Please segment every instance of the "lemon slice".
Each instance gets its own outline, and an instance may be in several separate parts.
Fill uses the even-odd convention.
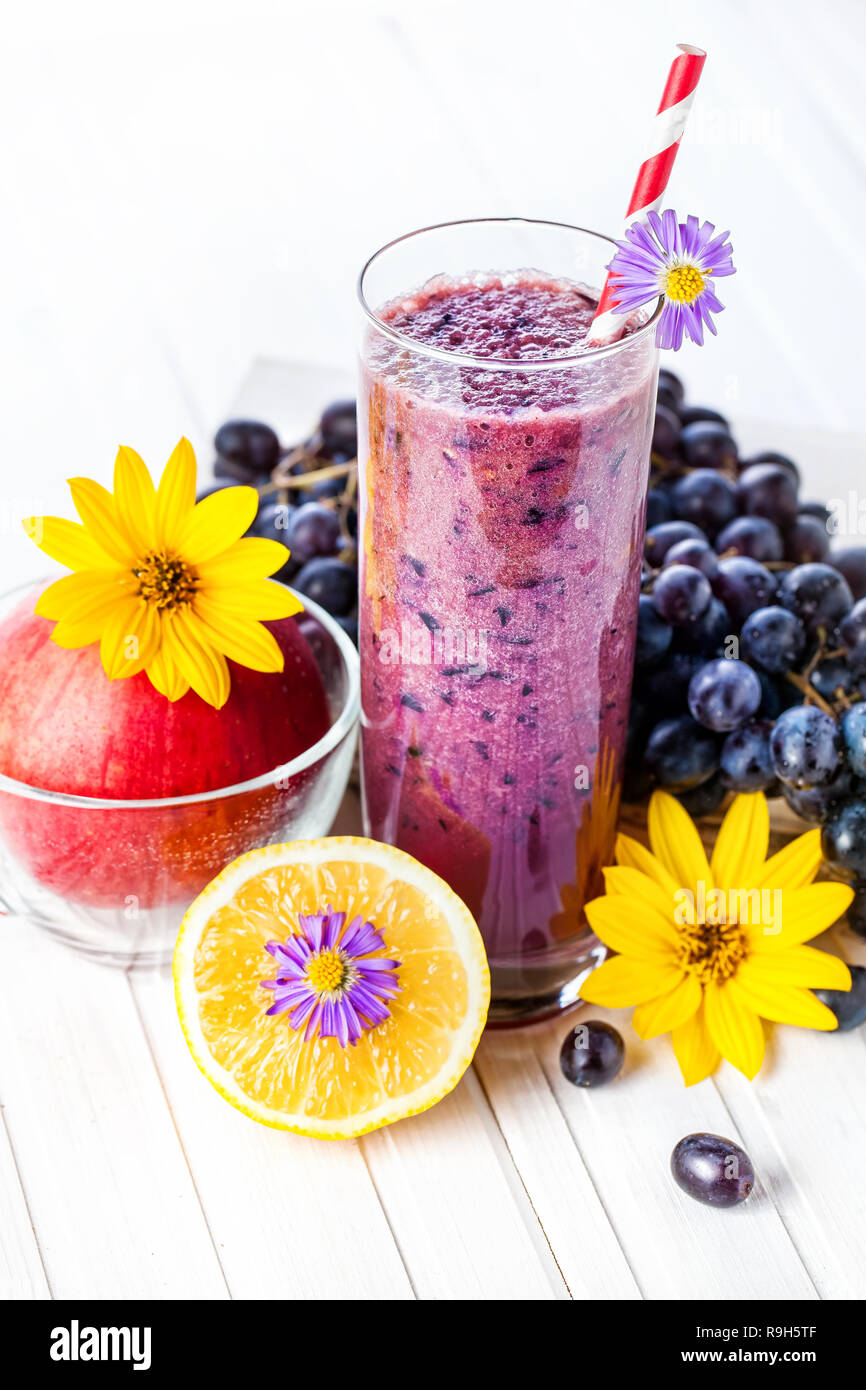
[[[173,968],[178,1016],[197,1066],[227,1101],[260,1123],[319,1138],[351,1138],[427,1109],[453,1089],[471,1061],[486,1021],[490,992],[489,971],[480,933],[468,909],[443,880],[401,850],[359,837],[334,837],[259,848],[229,864],[190,906],[180,927]]]

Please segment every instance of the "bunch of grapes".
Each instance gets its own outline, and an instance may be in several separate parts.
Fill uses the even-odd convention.
[[[283,448],[274,430],[268,424],[248,419],[233,419],[222,425],[215,436],[216,460],[213,467],[216,482],[200,493],[199,497],[238,483],[258,488],[259,508],[248,534],[278,540],[291,550],[290,560],[274,578],[290,584],[329,612],[357,645],[357,426],[355,401],[336,401],[325,409],[312,436],[297,446]]]
[[[821,825],[824,857],[834,872],[853,881],[856,895],[848,924],[866,936],[866,547],[831,551],[827,507],[799,499],[799,474],[794,461],[771,451],[741,460],[726,419],[715,410],[686,405],[683,385],[671,371],[661,371],[653,444],[642,591],[639,601],[636,661],[627,750],[626,800],[641,801],[655,785],[675,793],[694,816],[716,810],[729,790],[780,796],[805,820]]]

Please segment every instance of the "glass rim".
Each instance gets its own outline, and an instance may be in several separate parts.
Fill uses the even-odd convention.
[[[490,370],[505,370],[520,371],[557,368],[567,364],[596,361],[614,355],[625,347],[640,341],[655,327],[663,308],[664,298],[661,294],[646,322],[626,338],[619,338],[615,342],[552,357],[520,359],[476,356],[427,345],[390,326],[368,302],[365,292],[365,279],[378,260],[397,246],[430,232],[443,231],[458,227],[512,224],[569,231],[606,243],[613,248],[616,244],[613,238],[572,224],[546,219],[502,216],[458,219],[424,226],[392,239],[373,253],[362,266],[356,285],[358,300],[367,319],[381,333],[400,346],[421,355],[458,365]]]
[[[248,780],[202,792],[170,797],[125,799],[93,797],[44,789],[22,782],[0,773],[0,791],[26,799],[85,810],[139,810],[168,808],[216,801],[273,785],[277,779],[297,775],[321,760],[341,744],[357,722],[360,714],[360,657],[352,641],[332,616],[314,601],[286,586],[336,642],[347,677],[347,691],[342,707],[335,721],[318,741],[296,757]],[[38,579],[0,593],[0,604],[42,582]]]

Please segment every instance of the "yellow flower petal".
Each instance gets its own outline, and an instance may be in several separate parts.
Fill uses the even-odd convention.
[[[265,538],[245,537],[232,545],[212,560],[200,563],[197,568],[202,585],[208,589],[222,587],[233,588],[236,584],[260,580],[282,568],[290,556],[288,549],[279,542]]]
[[[679,900],[676,896],[676,887],[672,883],[672,891],[667,891],[657,880],[638,870],[625,865],[614,865],[602,869],[607,894],[626,897],[632,900],[648,904],[667,920],[671,922]]]
[[[746,928],[754,949],[771,950],[793,946],[809,940],[833,925],[846,911],[853,899],[853,891],[848,885],[832,882],[811,883],[803,888],[782,890],[781,908],[771,930],[758,925]],[[774,931],[781,921],[781,931]]]
[[[139,454],[128,446],[120,446],[115,461],[113,485],[115,505],[120,522],[133,541],[137,553],[142,556],[155,547],[155,530],[156,490],[148,470]]]
[[[254,487],[229,487],[212,494],[196,504],[177,537],[176,544],[188,563],[197,566],[220,555],[239,540],[249,528],[257,513],[259,496]]]
[[[147,606],[139,598],[126,598],[115,605],[103,628],[100,644],[100,657],[106,674],[110,680],[121,678],[128,673],[128,662],[137,661],[139,654],[139,640],[136,635],[143,620],[142,610]]]
[[[745,972],[750,979],[753,974],[768,978],[781,984],[801,986],[809,989],[826,988],[846,990],[851,988],[850,970],[845,962],[829,952],[805,945],[765,951],[752,947],[748,957],[739,968],[738,974]]]
[[[63,518],[49,516],[27,518],[23,524],[28,535],[40,549],[63,566],[76,571],[99,569],[113,570],[117,568],[116,562],[96,541],[82,525]]]
[[[635,869],[656,881],[671,900],[680,884],[648,849],[638,841],[620,832],[617,836],[615,847],[615,855],[618,865]]]
[[[819,828],[805,833],[789,843],[769,859],[757,873],[751,886],[761,888],[801,888],[812,882],[821,864],[821,833]]]
[[[151,605],[138,600],[137,608],[129,625],[129,629],[123,642],[124,666],[117,673],[119,677],[129,677],[145,670],[161,647],[162,641],[162,618],[159,612]]]
[[[39,596],[33,612],[52,621],[66,620],[76,622],[102,613],[107,617],[118,601],[126,596],[122,581],[123,571],[92,570],[73,573],[62,577],[47,587]]]
[[[647,1040],[668,1032],[686,1023],[701,1007],[703,992],[700,985],[694,976],[686,975],[671,993],[648,1001],[637,1006],[632,1017],[632,1025],[639,1038]]]
[[[146,672],[154,688],[171,701],[175,702],[184,696],[189,690],[190,686],[188,681],[161,647],[151,659],[146,668]]]
[[[288,617],[303,611],[303,605],[291,590],[279,583],[263,579],[252,583],[239,584],[236,588],[212,588],[204,586],[200,589],[197,602],[203,597],[217,603],[221,610],[262,621],[272,621]]]
[[[178,538],[186,527],[189,515],[195,504],[196,462],[192,447],[188,439],[182,437],[173,451],[165,467],[157,492],[155,522],[155,538],[160,546],[173,550],[178,549]]]
[[[757,1013],[744,1002],[730,987],[732,981],[708,986],[705,992],[704,1007],[706,1022],[712,1040],[721,1055],[751,1080],[759,1070],[764,1056],[765,1042],[763,1028]]]
[[[685,1085],[689,1087],[701,1081],[714,1071],[721,1056],[707,1028],[703,1004],[689,1020],[672,1030],[672,1043]]]
[[[763,866],[769,842],[769,812],[765,796],[760,793],[737,795],[724,817],[716,838],[710,865],[715,885],[726,889],[752,883],[755,876]]]
[[[85,478],[74,478],[69,481],[73,502],[86,529],[119,567],[128,569],[132,568],[136,559],[134,543],[119,520],[113,497],[109,491],[93,480]]]
[[[593,931],[605,945],[618,952],[638,957],[663,956],[675,959],[678,943],[677,935],[670,919],[648,902],[635,903],[618,895],[609,895],[595,899],[585,905],[585,914]]]
[[[284,657],[273,635],[257,621],[236,614],[206,596],[198,594],[194,604],[194,619],[202,638],[231,659],[251,669],[266,672],[283,671]]]
[[[188,611],[179,610],[163,621],[163,646],[167,657],[178,669],[201,698],[216,708],[221,708],[229,697],[230,677],[225,657],[203,636],[202,627]]]
[[[656,958],[635,958],[624,956],[617,956],[606,961],[589,975],[580,990],[581,997],[588,1002],[607,1007],[625,1007],[642,1003],[659,995],[671,993],[683,978],[683,971]]]
[[[740,970],[727,986],[744,1007],[751,1010],[767,1020],[829,1031],[837,1028],[837,1019],[831,1010],[806,989],[795,986],[771,983],[767,977],[753,974]]]
[[[714,885],[706,854],[695,825],[681,804],[674,796],[662,791],[655,791],[650,800],[648,812],[648,832],[653,853],[680,886],[693,890],[697,881],[703,881],[708,891]]]

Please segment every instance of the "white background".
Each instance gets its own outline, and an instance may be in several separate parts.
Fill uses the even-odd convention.
[[[739,274],[724,284],[720,337],[675,359],[695,398],[726,408],[747,442],[796,450],[814,495],[862,476],[866,159],[866,7],[854,0],[785,3],[546,0],[358,0],[354,3],[40,0],[3,7],[0,95],[0,584],[40,573],[45,563],[17,527],[19,515],[70,511],[64,479],[78,473],[108,479],[118,442],[133,444],[157,468],[184,431],[209,465],[210,438],[256,358],[289,359],[352,370],[355,273],[371,250],[404,229],[454,217],[510,213],[567,220],[616,234],[675,40],[706,46],[710,57],[671,189],[671,205],[730,228]],[[752,1086],[729,1067],[684,1092],[666,1039],[637,1046],[623,1016],[629,1064],[614,1088],[589,1095],[564,1083],[556,1060],[565,1025],[484,1038],[477,1064],[452,1097],[426,1115],[351,1144],[326,1146],[261,1129],[227,1107],[197,1074],[179,1035],[166,976],[100,970],[21,923],[7,921],[0,933],[0,1287],[14,1296],[514,1298],[853,1298],[864,1294],[864,1031],[839,1038],[775,1028],[765,1071]],[[681,1195],[666,1173],[672,1144],[694,1128],[730,1134],[751,1151],[760,1188],[737,1213],[707,1211]],[[301,433],[324,401],[282,401],[297,376],[259,369],[245,395]],[[857,944],[840,928],[835,948],[857,960]]]

